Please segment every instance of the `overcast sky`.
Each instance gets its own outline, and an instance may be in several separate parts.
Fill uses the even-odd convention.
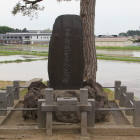
[[[129,30],[139,30],[140,22],[140,0],[96,0],[96,7],[95,28],[95,33],[96,35],[105,34],[111,35],[112,34],[117,34],[121,32],[125,32]],[[75,14],[79,15],[80,7],[80,2],[74,0],[70,2],[62,2],[60,3],[56,1],[58,0],[45,0],[39,3],[44,6],[45,6],[45,10],[38,13],[39,17],[37,19],[35,18],[31,21],[29,17],[25,17],[20,14],[13,16],[11,13],[13,6],[20,0],[1,0],[0,7],[0,26],[9,26],[9,27],[21,29],[26,28],[29,30],[43,30],[48,28],[52,29],[53,24],[55,20],[59,15],[66,14]]]

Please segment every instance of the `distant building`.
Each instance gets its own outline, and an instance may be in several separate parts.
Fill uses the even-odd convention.
[[[98,37],[119,37],[116,35],[98,35]]]
[[[119,47],[132,46],[133,44],[133,39],[125,37],[126,38],[120,37],[98,37],[96,38],[95,39],[95,45],[100,47],[103,46],[110,46],[114,47],[112,46],[117,47],[118,46]]]
[[[5,34],[0,34],[0,42],[4,44],[49,44],[49,43],[51,36],[52,32],[51,31],[35,30],[28,30],[25,32],[8,32]]]

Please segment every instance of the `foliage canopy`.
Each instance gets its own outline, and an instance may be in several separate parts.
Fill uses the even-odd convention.
[[[140,36],[140,31],[138,30],[128,30],[126,33],[124,32],[119,33],[120,36]]]
[[[0,26],[0,34],[5,34],[7,32],[24,32],[28,29],[25,28],[21,30],[22,29],[17,29],[16,27],[16,29],[8,27],[9,26]]]

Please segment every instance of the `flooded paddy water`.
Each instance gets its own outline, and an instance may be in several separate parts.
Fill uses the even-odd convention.
[[[107,87],[114,86],[114,81],[117,80],[122,81],[122,84],[120,85],[127,86],[127,91],[130,92],[134,92],[136,97],[140,98],[140,62],[130,62],[118,61],[102,60],[98,60],[98,65],[97,78],[97,82],[99,82],[102,86]]]
[[[114,86],[114,82],[115,80],[119,80],[122,81],[122,85],[126,85],[129,92],[130,91],[131,91],[135,93],[135,96],[140,98],[140,63],[136,62],[126,62],[116,61],[102,60],[98,60],[97,83],[98,82],[103,86]],[[48,80],[47,65],[47,60],[39,60],[35,61],[28,62],[14,63],[10,63],[0,64],[0,80],[11,80],[11,81],[15,80],[19,80],[26,81],[35,78],[43,78],[43,82],[44,81]]]
[[[10,61],[21,60],[34,59],[42,59],[45,57],[40,56],[26,55],[11,55],[9,56],[0,56],[0,62],[5,61]]]
[[[26,81],[30,80],[34,78],[43,78],[43,80],[48,80],[47,69],[47,60],[39,60],[35,61],[26,62],[14,63],[4,63],[0,64],[0,80],[11,80],[11,81],[15,80],[19,80]]]
[[[23,51],[35,51],[39,52],[44,51],[48,51],[49,48],[47,47],[22,47]]]
[[[129,62],[121,61],[103,60],[98,60],[97,83],[98,81],[103,87],[114,86],[114,80],[118,80],[122,81],[122,85],[127,86],[127,91],[132,92],[134,92],[136,97],[140,98],[140,62]],[[47,60],[36,60],[38,61],[25,62],[21,62],[15,63],[17,62],[11,63],[0,63],[0,80],[5,80],[3,81],[11,80],[9,81],[18,80],[25,81],[30,80],[34,78],[42,78],[44,82],[45,81],[48,80],[47,64]],[[8,60],[25,59],[37,59],[41,58],[41,57],[21,55],[16,55],[14,56],[0,56],[0,61]],[[135,57],[140,57],[140,51],[124,51],[127,53],[125,53],[121,51],[117,51],[120,52],[116,55],[124,55],[123,56],[127,55]],[[101,50],[97,50],[97,54],[101,54],[101,52],[105,55],[105,51]],[[106,53],[110,55],[114,55],[116,54],[111,54],[117,52],[106,51]]]

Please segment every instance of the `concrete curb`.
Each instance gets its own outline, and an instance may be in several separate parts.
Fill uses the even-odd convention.
[[[140,136],[140,128],[135,128],[130,125],[128,126],[121,125],[117,126],[109,125],[111,126],[105,125],[95,125],[95,127],[93,128],[88,128],[88,134],[94,136],[99,136],[97,135],[104,136],[135,136]],[[0,135],[3,134],[9,134],[24,133],[28,132],[28,134],[41,133],[46,133],[46,129],[38,129],[37,126],[13,126],[7,127],[3,126],[1,127],[0,128]],[[80,133],[80,125],[73,125],[69,126],[65,125],[67,126],[59,126],[55,127],[54,125],[53,132],[55,134],[73,134]]]

